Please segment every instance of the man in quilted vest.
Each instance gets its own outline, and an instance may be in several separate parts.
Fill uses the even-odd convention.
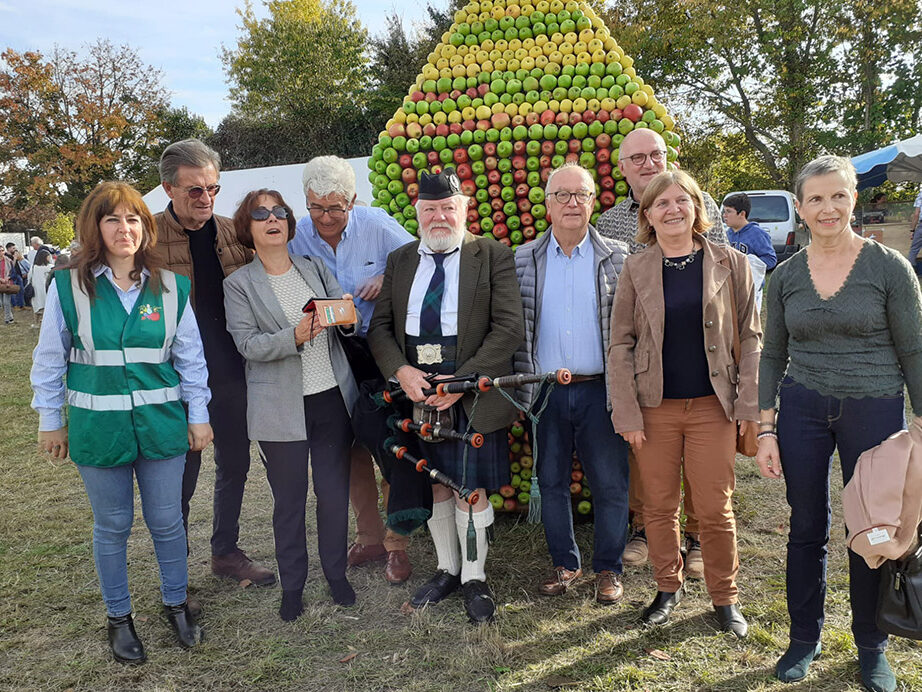
[[[192,280],[191,300],[202,338],[212,394],[209,412],[215,437],[215,482],[211,546],[213,574],[241,581],[246,580],[258,585],[269,585],[275,582],[274,572],[249,559],[238,547],[239,518],[246,479],[250,464],[250,442],[247,436],[246,413],[246,390],[243,361],[226,329],[223,283],[224,278],[251,260],[252,253],[237,241],[232,219],[214,215],[214,199],[219,191],[220,156],[199,140],[189,139],[168,145],[160,159],[161,183],[171,200],[165,211],[155,215],[158,231],[158,242],[154,251],[169,269]],[[189,503],[196,487],[201,461],[201,453],[189,452],[186,458],[182,498],[183,518],[188,531]]]

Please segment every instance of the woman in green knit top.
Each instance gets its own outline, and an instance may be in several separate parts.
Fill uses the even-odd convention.
[[[922,415],[922,305],[918,282],[908,261],[895,251],[854,234],[849,226],[857,195],[855,170],[848,159],[826,155],[806,164],[795,182],[796,208],[812,232],[812,243],[774,271],[767,293],[767,317],[759,383],[761,418],[757,461],[763,477],[786,478],[791,517],[787,554],[787,599],[791,623],[789,648],[777,663],[775,677],[788,683],[805,678],[810,663],[821,651],[820,636],[826,587],[826,561],[830,527],[829,474],[833,451],[838,450],[844,483],[851,478],[859,455],[904,427],[904,384],[908,390],[915,415]],[[849,550],[850,598],[862,682],[868,690],[895,691],[897,682],[884,654],[888,638],[875,624],[879,574]]]

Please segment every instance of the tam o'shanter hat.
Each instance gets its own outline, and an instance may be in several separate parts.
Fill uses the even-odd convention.
[[[419,189],[418,200],[439,200],[448,198],[461,193],[460,181],[454,168],[448,167],[436,174],[421,170],[419,178]]]

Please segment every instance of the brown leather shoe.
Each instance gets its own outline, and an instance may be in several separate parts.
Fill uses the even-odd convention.
[[[388,582],[395,585],[405,582],[412,575],[412,566],[405,550],[395,550],[387,552],[387,561],[384,572],[385,577]]]
[[[582,576],[582,570],[578,568],[577,570],[571,571],[561,566],[556,566],[552,575],[546,580],[540,584],[539,591],[542,595],[553,596],[564,594],[567,590],[578,578]]]
[[[379,544],[375,545],[366,545],[356,542],[349,547],[347,557],[347,564],[351,567],[360,566],[371,562],[380,561],[386,559],[388,554],[383,545]]]
[[[240,582],[248,579],[253,585],[265,586],[274,584],[276,580],[275,573],[250,559],[238,548],[235,552],[225,555],[217,556],[213,555],[211,561],[212,573],[217,576],[230,578]]]
[[[596,601],[601,604],[609,605],[619,602],[623,596],[623,587],[621,581],[620,575],[608,570],[602,570],[596,576],[595,587]]]

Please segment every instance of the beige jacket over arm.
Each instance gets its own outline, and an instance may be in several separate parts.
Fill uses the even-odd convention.
[[[643,251],[627,258],[619,280],[612,312],[610,346],[608,356],[609,390],[612,394],[612,419],[615,430],[620,433],[644,429],[641,408],[660,406],[663,398],[663,371],[662,354],[665,314],[662,279],[663,253],[655,243]],[[699,237],[704,249],[703,266],[703,318],[704,343],[697,346],[705,349],[712,385],[728,419],[759,421],[757,399],[759,358],[761,346],[761,328],[749,266],[745,255],[731,248],[717,245]],[[741,361],[737,368],[732,353],[734,318],[737,322],[741,344]],[[732,312],[731,283],[735,292],[737,313]]]

